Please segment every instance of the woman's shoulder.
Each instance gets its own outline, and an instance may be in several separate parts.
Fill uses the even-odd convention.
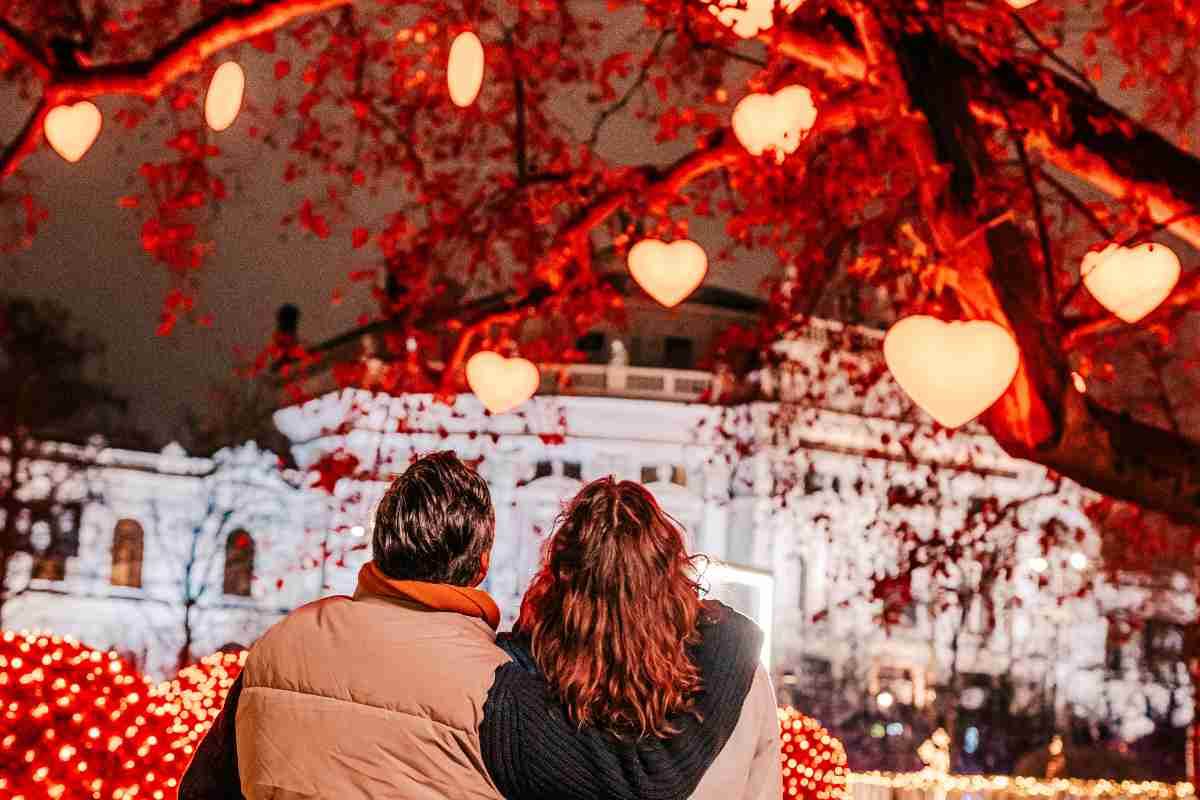
[[[497,634],[496,645],[508,655],[512,660],[527,671],[533,673],[540,672],[533,658],[531,641],[528,637],[516,631],[510,631]]]

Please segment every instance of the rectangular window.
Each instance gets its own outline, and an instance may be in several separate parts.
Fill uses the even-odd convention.
[[[681,337],[666,337],[664,344],[664,364],[667,368],[676,369],[692,369],[695,365],[692,340]]]

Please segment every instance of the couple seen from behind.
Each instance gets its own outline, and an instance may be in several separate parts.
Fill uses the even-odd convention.
[[[390,485],[376,511],[372,560],[362,567],[354,596],[327,597],[297,609],[266,632],[253,646],[218,718],[199,746],[181,782],[179,800],[465,800],[474,799],[778,800],[781,795],[779,732],[774,694],[759,657],[763,633],[748,619],[715,601],[702,599],[681,530],[641,484],[605,478],[590,482],[563,508],[511,633],[496,635],[500,614],[495,602],[478,587],[487,576],[496,518],[485,480],[449,451],[420,458]]]

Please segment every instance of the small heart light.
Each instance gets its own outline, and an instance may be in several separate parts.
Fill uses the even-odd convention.
[[[457,107],[469,107],[476,100],[482,85],[485,62],[483,46],[478,36],[469,30],[459,34],[452,43],[449,53],[447,71],[447,78],[450,97]]]
[[[466,375],[469,386],[486,408],[493,414],[504,414],[532,398],[540,383],[540,374],[536,366],[526,358],[506,358],[492,351],[480,351],[469,359],[466,366]]]
[[[236,119],[241,107],[245,85],[245,73],[238,63],[230,61],[220,65],[213,75],[205,97],[205,120],[212,130],[219,132],[229,128]]]
[[[668,308],[677,305],[695,290],[703,280],[707,271],[707,256],[702,247],[694,241],[683,239],[669,244],[656,239],[644,239],[630,249],[627,260],[628,268],[635,281],[655,300]]]
[[[916,404],[946,428],[956,428],[970,421],[989,408],[1006,390],[1016,375],[1020,358],[1018,346],[1008,330],[990,321],[945,322],[929,316],[917,315],[902,319],[891,327],[885,338],[883,349],[888,368],[901,387]]]
[[[1157,308],[1171,293],[1180,277],[1181,267],[1179,259],[1169,247],[1156,243],[1146,243],[1130,248],[1114,243],[1099,251],[1086,253],[1081,266],[1081,272],[1085,286],[1101,305],[1127,323],[1135,323]]]
[[[72,163],[79,161],[97,139],[102,126],[102,115],[98,108],[90,101],[82,101],[70,106],[62,105],[51,109],[45,118],[43,127],[46,138],[53,149],[65,160]]]
[[[735,107],[732,117],[733,131],[738,140],[749,153],[758,157],[768,150],[775,150],[777,162],[782,163],[785,157],[795,151],[815,124],[817,117],[817,110],[810,91],[805,87],[798,85],[790,85],[772,94],[755,93],[745,96]]]

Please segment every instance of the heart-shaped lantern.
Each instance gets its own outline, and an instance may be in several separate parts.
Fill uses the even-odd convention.
[[[627,260],[628,268],[635,281],[655,300],[668,308],[677,305],[695,290],[703,280],[707,271],[707,255],[701,246],[693,241],[685,239],[668,243],[655,239],[647,239],[638,242],[630,249]]]
[[[1159,306],[1171,293],[1180,277],[1181,267],[1179,259],[1171,249],[1159,243],[1144,243],[1132,248],[1113,243],[1102,250],[1086,253],[1081,266],[1084,285],[1102,306],[1127,323],[1135,323]]]
[[[712,14],[724,25],[741,38],[748,39],[756,37],[760,32],[770,29],[774,23],[775,0],[717,0],[708,4],[708,11]],[[785,13],[793,13],[805,0],[783,0],[778,4]]]
[[[458,34],[452,43],[448,56],[447,77],[449,93],[452,101],[459,107],[471,106],[479,94],[483,80],[485,61],[483,46],[479,38],[474,32],[466,31]]]
[[[72,163],[79,161],[97,139],[102,127],[102,115],[98,108],[90,101],[82,101],[72,105],[62,105],[51,109],[44,119],[43,129],[47,140],[53,149],[65,160]]]
[[[229,128],[236,119],[241,107],[245,85],[245,73],[238,63],[230,61],[220,65],[211,79],[205,99],[205,120],[212,130],[219,132]]]
[[[1001,326],[989,321],[944,322],[933,317],[918,315],[902,319],[891,327],[885,338],[883,349],[886,363],[896,381],[914,402],[944,427],[956,428],[970,421],[986,410],[1002,396],[1016,375],[1020,359],[1019,349],[1011,333]]]
[[[735,136],[751,155],[759,156],[768,150],[774,150],[777,162],[781,163],[786,156],[796,151],[816,123],[817,111],[810,91],[805,87],[798,85],[790,85],[772,94],[754,93],[746,96],[735,107],[732,117],[732,125]]]
[[[540,383],[540,374],[536,366],[527,359],[517,357],[506,358],[492,351],[480,351],[469,359],[466,366],[466,375],[469,386],[486,408],[493,414],[504,414],[532,398]]]

